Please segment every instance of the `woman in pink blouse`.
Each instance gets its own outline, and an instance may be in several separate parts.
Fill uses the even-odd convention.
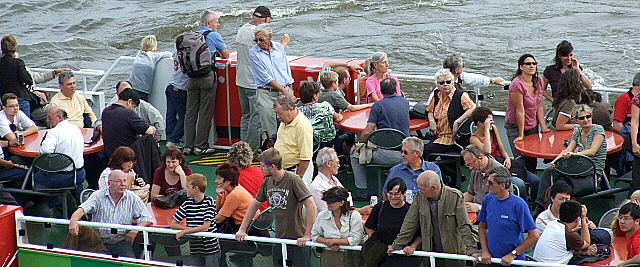
[[[394,75],[389,74],[389,63],[387,55],[385,52],[374,52],[373,55],[366,61],[369,61],[369,72],[371,75],[366,81],[366,86],[367,102],[372,103],[384,98],[380,90],[380,83],[383,79],[388,77],[393,78],[396,82],[396,95],[403,96],[400,87],[400,83],[397,77]]]
[[[510,146],[514,157],[520,156],[515,149],[514,142],[521,140],[527,135],[538,133],[538,125],[543,133],[550,131],[546,124],[544,117],[544,107],[542,103],[543,93],[543,80],[538,76],[537,69],[537,62],[532,54],[524,54],[518,60],[518,69],[515,74],[509,87],[509,99],[506,112],[505,122],[505,127]],[[528,171],[535,173],[537,159],[533,158],[524,157]]]

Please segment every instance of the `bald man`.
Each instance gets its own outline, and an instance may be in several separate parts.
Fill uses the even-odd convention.
[[[463,194],[459,190],[444,185],[436,172],[430,170],[420,173],[417,179],[419,193],[414,200],[404,220],[402,227],[393,244],[388,246],[388,252],[402,249],[406,255],[411,255],[417,248],[412,245],[407,245],[413,240],[417,230],[421,230],[419,236],[422,240],[422,251],[428,251],[470,255],[477,251],[475,238],[471,234],[471,224],[467,216]],[[437,266],[465,266],[465,261],[436,259]],[[424,265],[429,266],[428,258],[425,258]]]

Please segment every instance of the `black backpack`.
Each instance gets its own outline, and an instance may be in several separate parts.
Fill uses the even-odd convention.
[[[183,71],[188,77],[193,78],[201,77],[209,73],[213,70],[214,63],[212,59],[212,54],[205,41],[206,37],[212,31],[206,31],[202,34],[195,32],[187,33],[179,36],[177,42],[179,45],[177,50],[179,61]]]

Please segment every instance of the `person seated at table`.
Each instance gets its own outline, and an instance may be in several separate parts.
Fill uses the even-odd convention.
[[[316,164],[318,168],[318,172],[309,189],[310,190],[318,211],[319,212],[327,209],[326,202],[322,200],[323,193],[329,189],[336,186],[343,187],[342,184],[336,176],[340,167],[340,161],[335,150],[332,148],[326,147],[320,149],[317,153],[316,160]],[[365,215],[370,213],[372,206],[368,205],[361,208],[355,208],[360,214]],[[350,192],[347,200],[351,206],[353,204]]]
[[[515,148],[515,142],[522,140],[525,136],[538,133],[538,127],[540,127],[542,132],[546,132],[550,131],[546,125],[544,110],[542,103],[542,94],[544,90],[542,79],[538,78],[537,67],[537,62],[532,54],[524,54],[518,60],[518,68],[509,87],[509,95],[505,119],[505,128],[513,157],[517,159],[520,155]],[[537,159],[523,156],[528,171],[536,174]]]
[[[503,169],[508,173],[508,169],[489,154],[485,153],[481,147],[474,145],[469,145],[462,150],[461,154],[466,165],[470,170],[471,179],[466,192],[464,192],[465,205],[468,212],[479,212],[484,198],[489,191],[489,187],[487,183],[488,176],[487,173],[493,172],[499,169]],[[523,180],[515,176],[511,176],[511,183],[517,186],[523,197],[526,188]]]
[[[374,206],[370,215],[366,221],[364,227],[366,233],[370,239],[375,232],[375,237],[386,245],[378,259],[377,266],[418,266],[422,263],[419,257],[410,257],[403,255],[393,254],[389,255],[385,254],[387,246],[393,244],[403,224],[404,219],[408,212],[411,204],[405,201],[407,186],[402,178],[393,178],[387,183],[386,190],[387,200],[378,203]],[[422,240],[418,231],[414,240],[409,245],[416,248],[420,246]],[[368,258],[374,259],[377,255],[364,255],[366,263],[370,263]]]
[[[544,172],[541,178],[536,201],[537,206],[536,211],[543,211],[544,200],[544,196],[547,189],[551,184],[552,170],[555,166],[554,162],[561,158],[569,158],[575,155],[580,155],[589,157],[594,163],[596,169],[595,172],[598,179],[608,179],[604,174],[605,163],[607,152],[607,144],[605,141],[605,132],[603,126],[592,123],[592,108],[583,104],[578,104],[574,109],[573,114],[573,118],[577,123],[579,127],[574,132],[571,140],[566,149],[561,152]],[[577,148],[579,152],[573,152]]]
[[[551,203],[548,208],[537,216],[536,221],[537,230],[542,234],[550,222],[558,220],[560,217],[560,205],[566,201],[572,199],[573,190],[570,185],[563,181],[557,181],[550,189],[550,195]],[[591,244],[598,244],[611,245],[611,236],[607,230],[596,228],[596,224],[587,218],[588,228],[583,228],[589,230],[591,239]]]
[[[587,212],[587,207],[576,201],[570,200],[565,200],[558,208],[559,220],[554,220],[548,223],[546,231],[542,233],[535,247],[533,256],[534,260],[540,262],[564,264],[568,264],[574,254],[592,255],[597,252],[597,247],[591,243],[591,239],[589,231],[583,231],[577,232],[573,229],[580,228],[584,229],[588,228],[589,221],[586,216]]]
[[[218,197],[216,204],[218,212],[215,217],[215,222],[218,228],[218,232],[235,234],[238,230],[241,223],[253,198],[249,192],[241,185],[238,184],[240,169],[238,166],[232,163],[225,162],[218,166],[215,172],[216,176],[215,182],[218,184],[215,190]],[[253,218],[258,215],[258,212],[250,216]]]
[[[240,169],[238,180],[239,185],[245,188],[254,198],[263,182],[264,176],[262,170],[258,167],[251,166],[254,159],[253,150],[247,142],[239,141],[232,145],[227,154],[227,162],[237,165]],[[260,205],[259,210],[262,211],[268,208],[268,202],[265,202]]]
[[[573,47],[569,41],[563,40],[557,45],[554,60],[554,64],[547,66],[544,70],[542,79],[543,83],[541,88],[543,89],[543,95],[552,102],[559,87],[559,82],[563,73],[571,69],[575,69],[579,71],[580,77],[580,81],[585,88],[592,88],[592,84],[589,78],[583,72],[582,66],[574,56]],[[551,85],[551,96],[546,92],[547,85]]]
[[[91,128],[97,120],[97,118],[93,111],[84,97],[76,92],[76,79],[74,75],[71,71],[66,71],[61,73],[60,73],[58,78],[60,91],[50,99],[50,107],[56,106],[65,110],[69,115],[69,121],[73,124],[80,128]]]
[[[401,131],[405,136],[409,136],[409,104],[406,98],[394,94],[396,87],[396,81],[391,78],[386,78],[381,81],[380,87],[385,98],[373,104],[366,126],[360,135],[359,140],[360,144],[355,146],[362,149],[370,134],[376,130],[388,128],[395,129]],[[367,187],[367,178],[364,163],[360,162],[359,153],[351,153],[350,159],[354,175],[355,184],[357,189],[354,200],[359,201],[368,201],[369,197]],[[402,158],[400,152],[395,150],[379,149],[373,150],[370,163],[375,164],[394,165],[402,162]]]
[[[18,142],[17,135],[27,136],[32,134],[38,132],[38,128],[32,120],[23,112],[20,109],[18,98],[14,93],[7,93],[2,96],[2,104],[3,108],[0,112],[0,137],[5,140],[7,140],[7,146],[17,146]]]
[[[318,83],[309,81],[303,81],[299,87],[300,99],[301,104],[298,105],[298,110],[307,117],[313,128],[314,141],[316,141],[320,147],[330,147],[337,146],[336,133],[334,122],[342,120],[342,114],[336,113],[332,106],[327,102],[318,103],[317,101],[320,90]]]
[[[453,83],[454,76],[448,69],[440,69],[435,74],[435,80],[437,87],[433,93],[433,99],[429,103],[426,110],[430,125],[429,129],[436,136],[431,142],[425,145],[424,151],[427,156],[430,153],[454,152],[462,150],[454,143],[455,138],[453,134],[465,119],[469,118],[476,106],[470,98],[468,94],[462,90],[456,89]],[[445,176],[440,177],[455,177],[457,170],[457,166],[453,163],[440,166]],[[432,161],[436,158],[431,156],[426,158]]]
[[[361,214],[352,207],[347,199],[349,195],[348,191],[340,186],[335,186],[323,192],[322,199],[326,203],[327,209],[319,212],[313,226],[311,240],[326,245],[328,249],[322,251],[320,259],[322,266],[355,266],[355,255],[350,255],[352,252],[340,251],[339,245],[350,246],[355,246],[359,245],[362,239],[363,225]]]
[[[109,156],[118,146],[131,146],[137,139],[138,135],[155,134],[156,129],[137,115],[134,110],[140,101],[136,92],[131,89],[124,89],[118,96],[118,101],[104,109],[102,113],[103,139],[105,150]]]
[[[336,112],[351,111],[355,111],[371,107],[373,103],[354,105],[350,103],[345,99],[344,94],[340,88],[346,83],[347,88],[350,80],[350,75],[345,75],[342,81],[338,72],[344,72],[349,73],[345,70],[340,70],[336,72],[332,71],[324,71],[319,74],[319,80],[323,87],[316,102],[329,102]]]
[[[154,173],[153,182],[151,189],[151,201],[158,197],[167,195],[171,195],[180,190],[185,189],[187,184],[186,177],[192,174],[192,170],[186,165],[185,158],[181,150],[174,146],[172,146],[167,148],[165,152],[161,156],[162,166],[156,169]]]
[[[6,160],[2,149],[0,149],[0,183],[8,181],[13,181],[17,182],[15,186],[19,186],[18,182],[22,182],[25,177],[27,173],[26,166],[15,164],[10,160]],[[1,145],[4,146],[4,144]]]
[[[635,190],[628,198],[628,199],[623,200],[621,204],[619,205],[618,210],[623,206],[628,203],[632,202],[635,203],[640,206],[640,190]],[[611,224],[610,229],[614,229],[615,237],[622,237],[626,236],[626,233],[620,229],[620,225],[618,221],[618,214],[616,214],[614,219]]]
[[[562,73],[556,90],[554,94],[553,107],[554,111],[552,124],[556,130],[573,130],[574,122],[572,119],[572,112],[576,104],[580,101],[582,92],[584,88],[580,80],[580,72],[574,69],[570,69]]]
[[[372,103],[376,102],[384,98],[385,96],[381,89],[381,81],[386,78],[390,78],[396,81],[394,94],[398,96],[404,96],[400,88],[400,83],[397,76],[393,75],[389,73],[389,61],[386,52],[374,52],[369,59],[370,64],[369,67],[369,71],[371,75],[366,81],[366,88],[367,102]]]
[[[207,180],[204,175],[196,173],[188,176],[187,181],[186,190],[188,198],[176,211],[170,228],[180,230],[175,236],[176,240],[180,240],[184,235],[199,232],[217,232],[215,218],[217,213],[215,201],[211,196],[205,195],[207,184]],[[218,238],[202,237],[189,237],[191,265],[198,266],[218,266],[221,257],[220,247]],[[186,220],[186,226],[181,224],[182,220]]]
[[[591,89],[586,89],[582,91],[580,99],[579,104],[585,104],[590,106],[593,110],[593,123],[600,125],[607,131],[613,131],[613,110],[612,106],[608,103],[602,101],[602,95],[598,92],[596,92]]]
[[[78,221],[86,214],[91,214],[91,221],[97,222],[126,225],[131,225],[133,221],[137,222],[137,226],[147,226],[152,224],[153,218],[149,210],[145,205],[142,200],[129,190],[126,190],[125,184],[127,179],[126,174],[120,170],[113,170],[110,175],[108,183],[109,187],[94,192],[86,201],[79,205],[78,209],[72,214],[69,224],[69,234],[77,236],[79,233],[79,228]],[[136,230],[127,231],[123,230],[119,230],[115,234],[109,228],[101,228],[97,230],[105,246],[113,256],[116,254],[120,257],[127,257],[134,258],[135,256],[132,245],[138,233]]]
[[[386,199],[386,184],[396,177],[403,179],[406,185],[407,190],[411,190],[412,194],[417,194],[419,189],[418,187],[417,178],[422,172],[430,170],[436,172],[440,178],[442,174],[440,168],[435,163],[422,159],[424,145],[422,140],[413,136],[403,138],[401,152],[402,162],[394,166],[389,170],[387,178],[383,187],[383,199]]]
[[[483,88],[489,86],[490,84],[503,85],[505,80],[501,77],[488,77],[484,75],[466,72],[463,71],[464,65],[463,59],[460,55],[452,54],[446,56],[443,61],[443,68],[448,69],[454,76],[454,86],[458,89],[463,90],[463,85],[468,86],[474,88]]]
[[[629,202],[621,207],[618,213],[618,222],[620,229],[626,233],[626,237],[627,251],[626,260],[618,264],[618,266],[625,266],[629,264],[636,264],[640,263],[640,230],[640,207],[636,202]]]
[[[40,145],[40,154],[59,153],[69,156],[74,162],[75,170],[71,165],[59,172],[49,172],[39,171],[35,173],[34,178],[35,183],[51,188],[58,188],[71,186],[75,183],[76,187],[73,191],[74,196],[79,203],[80,195],[83,189],[83,184],[86,174],[84,167],[84,160],[83,156],[84,148],[84,137],[80,129],[69,121],[66,111],[56,106],[49,107],[49,109],[47,117],[51,128],[47,132]],[[50,207],[57,203],[52,199],[49,203]],[[75,175],[75,182],[73,180]]]
[[[164,58],[169,58],[173,55],[170,51],[157,52],[157,40],[155,35],[147,35],[142,40],[140,44],[140,48],[135,57],[132,67],[132,71],[129,80],[134,89],[139,95],[141,100],[148,101],[152,88],[155,69],[157,62]]]
[[[109,160],[106,168],[102,172],[99,177],[98,183],[99,189],[103,189],[108,187],[108,178],[110,174],[113,170],[122,170],[127,176],[127,181],[126,186],[129,190],[134,182],[141,186],[145,185],[144,178],[138,177],[133,168],[135,164],[136,160],[135,153],[131,148],[123,146],[119,146],[114,152]]]

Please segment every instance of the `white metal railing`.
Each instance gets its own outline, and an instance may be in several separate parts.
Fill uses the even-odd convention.
[[[161,265],[166,265],[167,263],[151,261],[151,251],[148,250],[150,242],[149,233],[176,234],[180,231],[166,228],[148,227],[104,223],[84,221],[79,221],[78,224],[82,226],[101,228],[107,228],[123,230],[135,230],[143,233],[143,237],[144,261],[137,259],[126,259],[135,262],[140,262],[151,263]],[[28,243],[27,234],[21,231],[26,231],[26,222],[35,222],[65,225],[69,225],[69,220],[53,218],[29,216],[23,215],[21,211],[17,211],[15,215],[16,224],[17,242],[18,247],[27,248],[45,249],[46,246],[31,244]],[[415,251],[413,255],[420,257],[428,257],[433,267],[436,263],[436,258],[458,260],[473,261],[473,257],[465,255],[420,251]],[[297,245],[296,240],[251,236],[247,236],[245,240],[265,243],[278,244],[282,245],[283,266],[286,266],[286,245]],[[514,260],[512,264],[528,266],[554,267],[575,266],[573,265],[568,265],[536,262],[530,261]],[[50,248],[49,251],[55,251],[108,259],[112,258],[111,256],[102,254],[67,250],[59,248]],[[229,234],[205,232],[189,234],[191,236],[211,237],[234,240],[236,235]],[[305,246],[310,247],[314,247],[327,248],[324,244],[308,241]],[[340,246],[341,250],[349,250],[360,251],[362,246]],[[492,258],[492,263],[500,263],[502,259],[496,258]],[[403,251],[400,250],[392,252],[395,254],[404,255]]]
[[[120,63],[122,61],[134,61],[136,57],[126,56],[121,56],[116,59],[102,77],[94,86],[91,90],[92,91],[96,91],[106,80]]]
[[[80,69],[82,70],[72,71],[73,74],[79,78],[82,78],[83,90],[84,93],[86,93],[88,89],[87,81],[87,77],[97,77],[102,76],[106,73],[105,72],[101,70],[87,69]],[[32,71],[37,72],[50,72],[54,69],[37,68],[28,68]],[[93,88],[92,91],[95,91],[95,88]]]

